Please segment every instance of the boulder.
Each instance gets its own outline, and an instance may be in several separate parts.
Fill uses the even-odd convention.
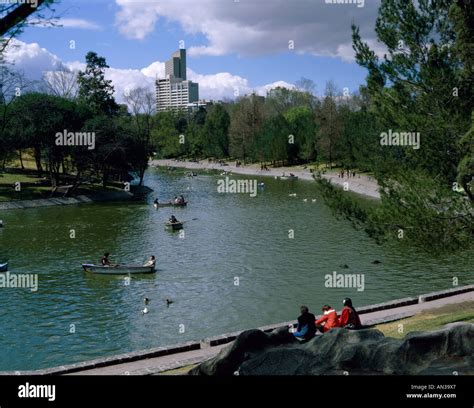
[[[191,373],[197,375],[283,375],[371,375],[382,374],[409,375],[424,374],[453,375],[474,374],[474,324],[453,324],[432,332],[412,332],[402,339],[387,338],[379,331],[374,329],[352,330],[338,328],[318,336],[303,344],[294,341],[285,328],[279,329],[268,334],[258,330],[250,330],[243,333],[230,345],[224,349],[214,358],[193,369]]]

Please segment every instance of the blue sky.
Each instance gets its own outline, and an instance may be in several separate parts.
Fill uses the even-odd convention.
[[[156,62],[164,62],[183,39],[188,50],[188,68],[202,79],[201,93],[208,93],[212,98],[214,82],[218,84],[223,79],[215,74],[228,73],[222,86],[230,86],[236,76],[246,81],[245,90],[252,89],[275,83],[293,84],[301,77],[311,78],[316,84],[318,95],[323,92],[327,80],[333,80],[339,88],[348,87],[352,93],[365,81],[366,72],[353,61],[350,40],[350,23],[353,19],[361,25],[361,29],[369,41],[374,41],[373,29],[378,1],[374,0],[361,9],[353,5],[327,5],[321,0],[239,0],[236,5],[233,0],[170,0],[167,5],[157,1],[125,0],[65,0],[54,6],[56,15],[65,26],[52,28],[30,27],[17,39],[27,44],[36,43],[65,63],[77,61],[83,62],[85,54],[92,50],[105,57],[110,67],[120,70],[141,70]],[[76,48],[72,51],[69,46],[71,40],[75,41]],[[289,41],[294,41],[294,50],[288,47]],[[20,65],[23,57],[17,56],[16,63]],[[117,82],[124,82],[125,78],[119,78],[116,71]]]

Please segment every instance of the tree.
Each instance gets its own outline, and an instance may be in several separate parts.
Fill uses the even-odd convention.
[[[311,161],[316,159],[316,125],[314,115],[310,108],[306,106],[298,106],[287,111],[284,116],[288,124],[289,135],[294,137],[294,141],[289,143],[289,155],[288,159],[293,162],[300,160]]]
[[[129,107],[132,113],[132,119],[134,124],[133,135],[136,137],[134,142],[135,146],[133,157],[134,157],[133,164],[137,169],[139,180],[139,185],[142,185],[145,172],[148,167],[149,158],[153,151],[153,146],[151,138],[152,130],[155,124],[154,111],[155,113],[155,106],[154,95],[149,89],[141,87],[130,91],[124,95],[125,101]]]
[[[229,152],[231,156],[245,160],[254,155],[253,148],[256,137],[263,123],[265,114],[264,109],[264,98],[253,94],[240,98],[233,107],[231,113],[231,121],[229,131]]]
[[[205,155],[213,157],[222,158],[229,156],[229,135],[228,135],[230,123],[230,116],[221,104],[217,104],[210,107],[208,112],[202,129],[203,141],[203,151]]]
[[[105,80],[105,70],[110,67],[106,63],[105,58],[99,56],[94,52],[89,52],[86,56],[86,61],[87,65],[85,70],[78,73],[79,94],[79,98],[86,103],[98,114],[104,114],[108,116],[112,116],[118,114],[119,108],[113,96],[114,92],[114,88],[111,80]]]
[[[460,141],[461,150],[464,152],[464,157],[460,162],[458,166],[458,175],[457,180],[471,200],[471,202],[474,198],[474,193],[473,189],[474,181],[474,112],[473,110],[472,119],[472,124],[469,130],[463,137]]]
[[[178,131],[178,118],[176,113],[171,111],[166,111],[156,113],[156,125],[153,129],[152,136],[153,145],[157,148],[160,157],[178,157],[184,154],[185,148],[186,138],[182,139],[183,134]]]
[[[449,16],[449,12],[452,1],[442,0],[422,0],[415,2],[382,0],[375,28],[379,41],[385,44],[388,52],[381,61],[363,40],[361,40],[358,27],[353,26],[353,45],[356,52],[356,59],[359,64],[368,69],[368,88],[373,104],[374,111],[385,128],[406,132],[419,132],[421,136],[421,147],[418,151],[411,148],[391,149],[398,160],[400,166],[423,170],[442,180],[448,186],[456,179],[456,168],[460,160],[460,154],[458,146],[459,138],[467,129],[470,117],[470,110],[463,108],[464,103],[460,103],[460,98],[456,96],[463,64],[458,52],[453,52],[453,44],[457,36]]]
[[[274,163],[287,161],[289,156],[289,151],[293,145],[290,143],[289,139],[290,133],[288,123],[283,115],[277,115],[264,121],[262,126],[258,133],[255,143],[255,154],[254,159],[259,159],[260,161],[269,160]]]
[[[336,147],[341,136],[342,130],[342,123],[336,102],[337,91],[335,85],[331,82],[326,83],[326,92],[321,107],[316,116],[319,125],[318,134],[318,140],[317,144],[322,156],[331,167],[333,166],[333,162],[337,159]]]
[[[60,169],[65,157],[70,154],[70,146],[57,145],[55,136],[58,132],[62,133],[64,130],[73,131],[80,129],[82,125],[81,117],[77,113],[76,104],[64,98],[36,93],[30,93],[17,98],[12,105],[13,118],[9,127],[9,132],[20,135],[24,147],[33,147],[38,174],[42,176],[43,168],[42,160],[44,160],[53,186],[59,185]]]
[[[382,129],[421,133],[420,150],[409,147],[373,147],[366,152],[377,151],[373,165],[380,185],[381,203],[375,211],[368,211],[346,196],[334,204],[347,218],[360,220],[369,234],[379,239],[392,239],[433,252],[458,251],[472,246],[474,231],[474,218],[470,185],[472,181],[472,131],[466,132],[472,124],[471,113],[472,89],[468,77],[472,77],[472,53],[468,41],[472,41],[472,5],[470,1],[420,0],[416,2],[397,0],[382,0],[376,24],[377,37],[388,49],[382,60],[361,40],[358,27],[353,26],[353,45],[356,52],[356,61],[368,70],[367,85],[370,107],[359,115],[351,115],[361,127],[372,122],[373,126],[367,126],[365,141],[375,145]],[[468,195],[452,190],[456,178]]]
[[[48,71],[43,74],[43,83],[46,89],[47,93],[58,96],[68,99],[76,99],[78,92],[78,77],[77,73],[71,70],[64,66],[61,66],[59,70],[53,71]]]
[[[47,18],[40,12],[43,10],[49,8],[53,4],[54,0],[37,0],[37,4],[28,4],[25,2],[10,2],[10,4],[6,4],[0,5],[0,55],[4,51],[10,40],[21,33],[26,26],[38,24],[53,24],[51,17]],[[28,21],[28,18],[36,12],[37,18],[35,22]]]

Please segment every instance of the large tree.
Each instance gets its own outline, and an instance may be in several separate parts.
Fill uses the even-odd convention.
[[[240,98],[232,108],[231,115],[231,122],[229,132],[230,155],[234,157],[246,160],[250,158],[254,155],[253,148],[255,144],[256,137],[262,126],[265,118],[264,97],[254,94]]]
[[[119,107],[114,98],[114,88],[111,80],[105,79],[105,70],[109,68],[104,57],[100,57],[94,52],[89,52],[86,56],[86,70],[79,72],[78,77],[79,90],[78,94],[79,98],[90,106],[92,110],[98,114],[104,114],[108,116],[112,116],[118,113]]]
[[[474,232],[474,216],[471,202],[472,198],[467,186],[472,178],[469,142],[473,136],[468,131],[471,121],[472,99],[472,87],[467,79],[472,68],[472,53],[467,42],[472,36],[472,1],[420,0],[416,2],[401,0],[382,0],[376,24],[377,38],[388,50],[382,59],[361,39],[358,27],[353,26],[353,42],[357,62],[368,70],[367,87],[374,126],[367,128],[367,143],[380,143],[377,139],[381,131],[419,132],[421,136],[420,150],[407,146],[385,146],[374,164],[381,188],[382,201],[378,210],[369,214],[346,198],[338,200],[337,204],[349,218],[363,220],[369,233],[379,237],[400,239],[404,242],[437,252],[462,249],[471,245]],[[452,187],[457,177],[466,190],[466,195]]]
[[[133,162],[138,174],[139,181],[139,185],[142,185],[145,172],[148,167],[149,159],[153,151],[152,134],[152,130],[155,125],[155,98],[152,92],[146,88],[140,87],[127,92],[124,96],[127,104],[132,114],[132,121],[133,125],[132,130],[133,139],[128,142],[136,146],[133,150]]]

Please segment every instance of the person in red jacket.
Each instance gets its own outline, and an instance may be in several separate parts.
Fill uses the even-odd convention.
[[[340,323],[340,327],[344,327],[350,329],[360,329],[362,326],[359,316],[352,304],[352,300],[349,298],[344,298],[343,303],[344,307],[343,307],[339,321]]]
[[[322,333],[324,333],[335,327],[340,327],[338,316],[336,311],[329,305],[325,305],[322,309],[323,313],[322,317],[316,321],[316,328]]]

